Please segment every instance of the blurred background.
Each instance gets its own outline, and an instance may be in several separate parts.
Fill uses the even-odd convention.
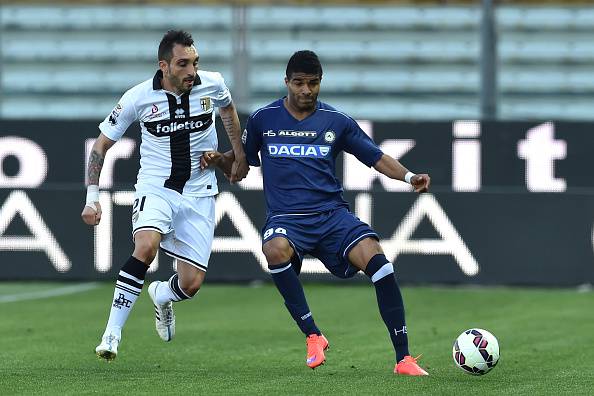
[[[202,68],[220,71],[225,77],[241,110],[251,112],[284,92],[283,74],[287,59],[293,51],[308,48],[318,52],[325,66],[324,99],[357,118],[376,120],[425,120],[476,119],[520,120],[531,119],[592,120],[594,103],[594,79],[591,74],[594,63],[594,5],[583,1],[435,1],[281,2],[239,1],[230,2],[133,1],[5,2],[1,8],[1,91],[0,114],[3,118],[102,119],[125,90],[151,76],[156,66],[156,47],[165,30],[175,27],[192,31],[198,45]],[[481,99],[493,101],[483,109]]]
[[[308,1],[280,2],[80,1],[3,1],[0,12],[0,279],[112,279],[130,252],[130,207],[138,164],[139,127],[135,124],[110,152],[101,177],[104,220],[93,232],[79,220],[84,198],[85,160],[101,122],[126,90],[155,74],[157,45],[167,29],[185,29],[193,34],[200,56],[200,68],[223,73],[242,117],[285,94],[284,73],[288,57],[298,49],[316,50],[325,69],[320,99],[356,118],[381,147],[416,172],[430,172],[433,182],[432,194],[413,195],[404,184],[383,179],[348,156],[338,158],[338,170],[353,210],[381,234],[384,251],[397,266],[400,279],[406,283],[587,286],[594,282],[594,3],[583,1]],[[253,168],[247,180],[233,187],[222,178],[217,204],[217,229],[209,276],[213,281],[248,281],[268,279],[259,241],[265,215],[259,170]],[[304,267],[306,279],[330,280],[320,263],[310,258]],[[170,258],[160,254],[150,270],[164,276],[173,270]],[[220,145],[226,147],[226,138],[221,129]]]

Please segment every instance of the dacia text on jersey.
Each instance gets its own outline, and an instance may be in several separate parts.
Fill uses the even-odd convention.
[[[330,146],[323,145],[303,144],[268,144],[267,146],[269,155],[273,157],[298,157],[321,158],[326,157],[330,151]]]

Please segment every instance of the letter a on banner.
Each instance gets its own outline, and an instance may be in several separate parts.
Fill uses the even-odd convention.
[[[261,249],[261,236],[257,228],[255,227],[247,214],[233,194],[229,192],[223,192],[219,194],[215,203],[216,213],[215,226],[218,225],[226,214],[240,235],[240,237],[215,237],[213,241],[213,252],[219,253],[228,252],[243,252],[253,254],[264,271],[268,271],[266,259]]]
[[[427,194],[421,194],[404,218],[390,240],[382,240],[381,244],[387,258],[391,261],[395,261],[399,254],[414,254],[453,255],[463,273],[469,276],[476,276],[480,270],[478,264],[434,196]],[[411,240],[410,238],[425,216],[427,217],[441,237],[441,239],[425,239]]]
[[[0,209],[0,251],[42,251],[46,253],[55,269],[60,272],[67,272],[71,267],[71,263],[57,242],[55,238],[37,210],[27,195],[23,191],[17,190],[10,194]],[[17,214],[20,215],[32,235],[33,236],[4,236],[4,232]]]

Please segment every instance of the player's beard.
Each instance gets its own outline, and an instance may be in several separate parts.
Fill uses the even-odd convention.
[[[188,93],[192,90],[193,84],[193,78],[192,81],[188,86],[186,83],[186,78],[189,80],[189,77],[181,78],[178,77],[171,74],[168,78],[171,85],[175,87],[180,93],[180,94],[184,94]]]
[[[300,111],[310,112],[314,110],[316,106],[317,98],[316,96],[311,96],[306,99],[310,99],[307,101],[300,101],[299,98],[296,98],[296,102],[298,107]]]
[[[293,106],[297,109],[302,112],[311,112],[315,109],[317,101],[317,95],[312,95],[307,97],[307,101],[302,100],[306,98],[304,95],[292,94],[291,102]]]

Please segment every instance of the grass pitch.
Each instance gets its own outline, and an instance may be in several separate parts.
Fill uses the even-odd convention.
[[[49,283],[0,283],[0,394],[50,394],[71,395],[92,394],[127,395],[146,394],[272,394],[276,395],[315,394],[346,394],[501,395],[593,394],[594,293],[562,290],[490,288],[403,288],[412,354],[423,354],[420,364],[429,371],[430,377],[414,378],[393,375],[394,357],[388,335],[377,309],[373,288],[368,285],[331,285],[307,284],[305,288],[316,321],[330,341],[326,365],[313,371],[305,366],[305,341],[287,312],[277,291],[270,285],[255,287],[205,284],[195,300],[176,304],[177,336],[171,343],[161,342],[154,329],[153,310],[145,290],[138,300],[125,328],[117,359],[112,364],[101,361],[93,354],[106,322],[114,285],[105,283],[75,294],[49,296],[57,288],[73,285]],[[452,342],[460,332],[471,327],[482,327],[495,334],[501,346],[501,358],[497,367],[485,376],[473,377],[455,368],[451,355]],[[35,290],[41,298],[19,301],[19,292]]]

